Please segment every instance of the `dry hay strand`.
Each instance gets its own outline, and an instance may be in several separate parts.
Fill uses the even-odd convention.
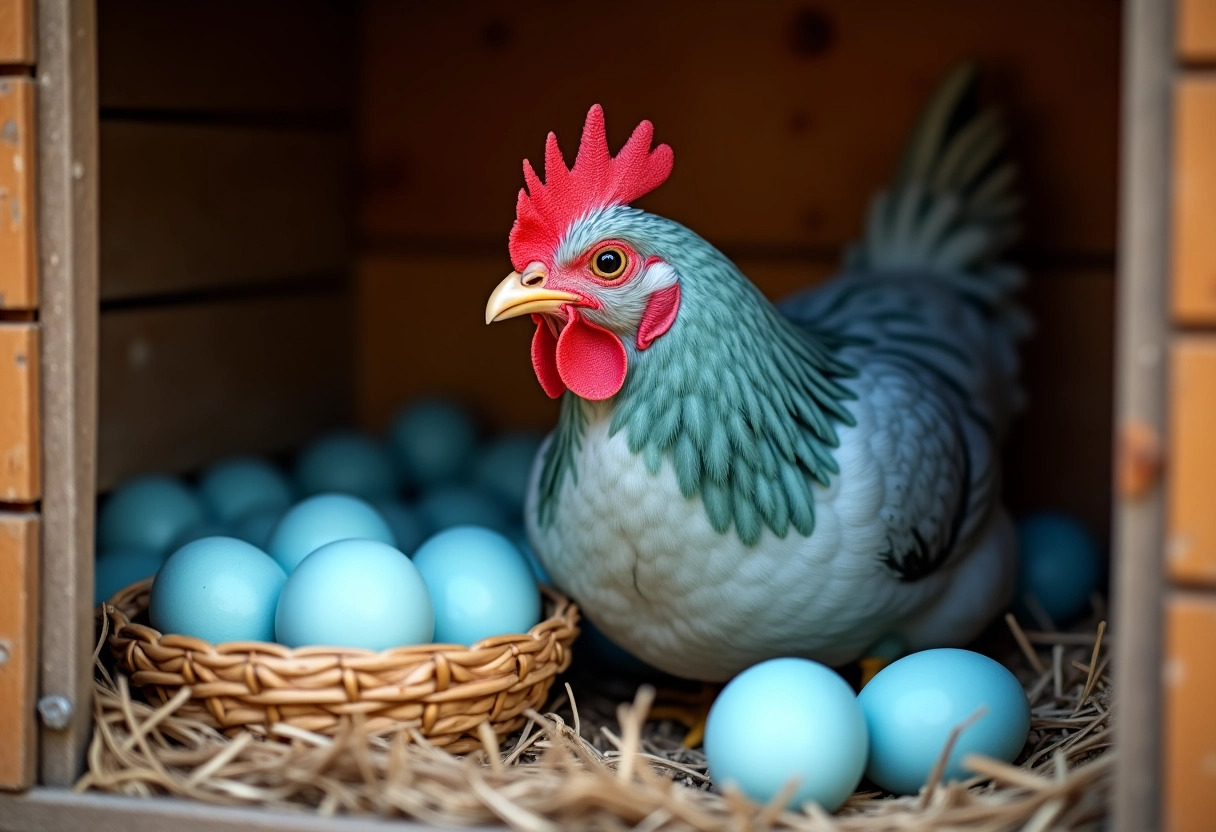
[[[576,694],[570,681],[544,714],[529,710],[525,729],[500,748],[491,731],[482,731],[483,748],[460,758],[436,747],[413,730],[373,736],[356,717],[333,738],[288,725],[276,725],[277,743],[246,734],[231,739],[206,724],[178,713],[188,691],[157,707],[133,697],[126,677],[107,670],[99,649],[93,702],[95,729],[88,755],[88,770],[75,788],[142,796],[173,795],[214,804],[256,806],[328,816],[359,813],[408,818],[438,826],[501,825],[530,832],[566,830],[801,830],[805,832],[997,832],[1001,830],[1084,830],[1100,828],[1105,817],[1112,781],[1111,688],[1104,623],[1089,633],[1026,632],[1010,618],[1010,627],[1021,652],[1006,662],[1022,679],[1033,709],[1030,738],[1016,766],[980,756],[967,759],[976,776],[965,782],[931,782],[918,796],[888,797],[877,791],[857,792],[835,816],[812,804],[793,808],[780,797],[765,807],[750,802],[731,789],[717,790],[709,777],[703,752],[683,748],[673,723],[646,721],[656,691],[643,684],[627,702],[595,687]]]

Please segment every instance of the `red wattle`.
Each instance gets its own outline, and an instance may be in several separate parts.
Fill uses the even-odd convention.
[[[557,355],[558,342],[547,322],[539,314],[532,317],[537,326],[531,345],[531,354],[534,371],[542,388],[550,398],[559,398],[567,388],[558,370]]]
[[[625,347],[617,336],[604,328],[585,320],[577,310],[569,309],[570,319],[558,338],[556,346],[556,365],[561,381],[572,391],[584,399],[598,401],[610,398],[620,390],[624,383],[627,370],[627,355]],[[535,365],[536,343],[534,339],[534,361]]]

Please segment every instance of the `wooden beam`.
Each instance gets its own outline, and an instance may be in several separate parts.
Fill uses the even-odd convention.
[[[36,789],[22,796],[0,795],[0,814],[5,832],[107,832],[302,832],[421,832],[438,828],[408,820],[367,817],[335,818],[297,812],[290,813],[256,808],[221,806],[165,797],[141,798],[92,793],[78,794],[65,789]],[[467,827],[465,832],[492,832],[490,827]]]
[[[1216,63],[1216,0],[1178,0],[1178,53],[1183,60],[1192,63]]]
[[[37,738],[35,708],[38,657],[39,521],[38,515],[0,512],[0,735],[4,740],[0,745],[0,789],[25,789],[33,784],[36,773],[36,750]]]
[[[37,305],[37,220],[35,178],[35,90],[32,80],[16,77],[0,77],[0,309],[28,309]],[[5,23],[0,18],[0,32]]]
[[[1183,77],[1177,85],[1175,119],[1173,181],[1173,309],[1175,320],[1184,325],[1216,325],[1216,178],[1216,79],[1204,77]]]
[[[38,63],[38,155],[42,350],[41,365],[43,458],[43,538],[40,694],[64,696],[73,711],[66,727],[43,726],[40,735],[40,781],[52,785],[69,785],[77,779],[90,733],[93,632],[93,536],[95,507],[98,214],[97,105],[94,0],[37,0]]]
[[[1117,469],[1129,465],[1133,444],[1163,444],[1167,426],[1166,366],[1168,345],[1170,238],[1170,201],[1174,51],[1173,3],[1159,0],[1128,0],[1124,3],[1119,224],[1116,379],[1116,442],[1121,446]],[[1113,832],[1143,832],[1161,828],[1160,672],[1163,653],[1163,570],[1160,555],[1164,541],[1164,488],[1155,476],[1134,492],[1116,493],[1113,538],[1115,565],[1112,611],[1120,630],[1114,661],[1115,689],[1121,691],[1120,719],[1115,727],[1119,750],[1113,804]]]
[[[1165,786],[1165,832],[1209,832],[1212,828],[1212,796],[1216,788],[1216,722],[1211,717],[1212,698],[1216,687],[1216,663],[1212,659],[1212,646],[1216,641],[1216,599],[1209,594],[1172,593],[1169,599],[1166,660],[1163,670],[1166,691],[1165,700],[1164,774]]]

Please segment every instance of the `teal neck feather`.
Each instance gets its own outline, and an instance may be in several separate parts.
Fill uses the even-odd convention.
[[[841,342],[828,334],[811,332],[787,320],[726,258],[686,228],[652,215],[634,212],[628,229],[614,228],[645,256],[656,254],[680,274],[682,301],[674,327],[641,353],[628,338],[629,370],[624,389],[612,400],[611,435],[624,431],[630,452],[641,455],[648,470],[657,475],[665,458],[672,464],[682,494],[688,498],[700,497],[712,527],[724,535],[733,527],[744,544],[756,544],[764,527],[783,538],[791,527],[804,536],[814,529],[813,484],[827,485],[839,469],[831,451],[838,445],[836,423],[854,424],[845,402],[854,397],[840,382],[856,373],[835,354]],[[546,526],[553,521],[565,476],[578,477],[576,461],[592,405],[567,392],[555,434],[544,461],[539,490],[540,522]]]

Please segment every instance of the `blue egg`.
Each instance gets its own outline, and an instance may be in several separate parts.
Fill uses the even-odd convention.
[[[502,532],[510,530],[511,524],[502,506],[491,496],[471,486],[453,484],[437,487],[426,492],[415,506],[419,515],[430,531],[439,531],[460,525],[474,525],[487,527]]]
[[[504,435],[489,442],[478,451],[473,469],[472,482],[484,491],[497,497],[512,516],[519,516],[524,507],[532,467],[543,438],[540,434],[519,432]]]
[[[867,743],[866,724],[851,687],[833,669],[801,658],[778,658],[753,666],[729,682],[712,705],[706,725],[704,748],[711,776],[718,787],[733,783],[754,802],[768,803],[793,779],[799,781],[791,803],[796,807],[812,801],[833,812],[858,788],[866,765]]]
[[[98,517],[98,547],[101,551],[133,550],[168,551],[175,538],[189,528],[205,521],[204,507],[193,491],[177,478],[164,475],[147,475],[128,481],[117,488],[101,507]]]
[[[108,601],[119,591],[141,580],[155,575],[165,560],[161,553],[147,550],[117,550],[99,554],[95,561],[94,582],[95,605]]]
[[[373,506],[378,510],[390,527],[396,541],[396,548],[410,556],[426,538],[428,533],[426,524],[416,510],[395,498],[383,498],[373,502]]]
[[[198,486],[200,497],[212,516],[225,523],[232,523],[238,519],[255,511],[285,511],[293,500],[291,484],[282,471],[268,461],[255,457],[234,457],[212,465],[202,473]]]
[[[432,605],[425,583],[411,560],[389,544],[370,540],[342,540],[321,547],[303,560],[288,579],[279,599],[275,620],[276,635],[279,642],[290,647],[316,646],[361,648],[375,650],[425,643],[431,641],[434,625]]]
[[[385,520],[368,502],[347,494],[322,494],[305,499],[290,509],[277,524],[271,536],[269,553],[288,574],[307,556],[326,544],[345,539],[369,539],[395,546],[397,541]]]
[[[192,542],[172,554],[156,574],[149,600],[149,616],[152,626],[164,633],[188,635],[213,643],[244,641],[273,641],[275,608],[287,575],[270,557],[252,545],[233,538],[211,537]]]
[[[454,481],[465,475],[472,462],[477,441],[477,428],[470,414],[456,403],[439,399],[431,399],[418,402],[402,410],[393,421],[389,430],[388,439],[401,480],[424,488]]]
[[[385,447],[374,439],[354,431],[334,431],[315,440],[302,450],[296,461],[296,481],[301,494],[308,495],[323,493],[347,493],[369,500],[392,495],[396,489],[396,479],[391,460]]]
[[[966,779],[970,774],[962,763],[968,754],[981,754],[1012,763],[1026,743],[1030,725],[1030,707],[1022,685],[1004,666],[986,656],[966,650],[943,648],[923,651],[906,656],[880,671],[863,689],[858,697],[870,735],[870,759],[866,774],[876,785],[895,794],[915,794],[925,785],[954,728],[964,723],[983,706],[987,712],[961,733],[944,769],[944,781]]]
[[[1018,523],[1019,565],[1017,600],[1023,614],[1033,621],[1034,601],[1056,624],[1066,625],[1089,609],[1091,594],[1097,589],[1101,570],[1101,558],[1097,542],[1082,524],[1068,515],[1054,512],[1043,512],[1026,516]]]
[[[521,553],[508,538],[492,530],[470,526],[460,526],[438,533],[426,541],[414,554],[413,560],[429,589],[435,612],[435,640],[439,643],[470,645],[490,636],[526,633],[541,620],[541,597],[535,578]]]
[[[250,543],[265,551],[269,550],[272,533],[286,511],[275,508],[263,508],[254,510],[238,518],[232,522],[231,534],[235,537]]]

